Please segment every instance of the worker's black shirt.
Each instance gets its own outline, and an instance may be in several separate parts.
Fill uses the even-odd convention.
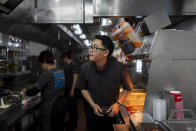
[[[100,105],[101,106],[110,106],[115,103],[118,98],[119,94],[120,84],[122,84],[123,88],[126,90],[131,90],[131,86],[132,82],[129,75],[124,66],[122,63],[118,62],[113,58],[110,58],[105,65],[103,70],[101,71],[99,71],[95,63],[90,61],[82,65],[77,83],[77,88],[81,89],[82,90],[88,90],[92,98],[95,103]]]
[[[36,82],[34,87],[26,91],[27,96],[31,96],[36,95],[40,90],[42,93],[42,98],[45,100],[56,99],[64,96],[65,84],[65,78],[63,70],[59,70],[55,68],[52,69],[48,71],[42,72],[42,73],[39,78],[37,82]]]
[[[72,60],[69,64],[65,65],[64,66],[64,73],[66,77],[65,85],[66,83],[65,95],[66,97],[70,95],[69,94],[71,90],[73,82],[73,75],[76,74],[77,74],[77,69],[78,71],[76,63],[73,61]]]

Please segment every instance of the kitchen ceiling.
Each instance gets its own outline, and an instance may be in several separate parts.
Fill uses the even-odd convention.
[[[0,14],[0,32],[4,33],[8,35],[12,35],[26,40],[33,41],[41,43],[62,49],[71,47],[67,44],[69,41],[70,37],[55,24],[51,24],[50,22],[43,24],[35,24],[36,15],[37,13],[34,7],[34,0],[25,0],[18,6],[8,15],[1,13]],[[80,24],[81,27],[88,40],[93,40],[95,35],[99,33],[100,31],[107,32],[110,37],[111,35],[111,31],[118,21],[120,17],[120,12],[118,12],[118,17],[116,17],[117,13],[116,15],[110,14],[110,17],[106,12],[102,11],[102,13],[99,12],[94,12],[94,17],[92,21],[90,21],[94,23],[90,23]],[[177,17],[179,16],[170,16],[171,21],[172,23],[170,27],[174,24],[179,24],[183,19],[183,23],[185,21],[188,16],[181,16],[182,18]],[[101,26],[100,24],[100,20],[104,15],[106,18],[110,18],[112,22],[112,25],[108,26]],[[71,45],[72,48],[79,49],[84,47],[81,46],[73,41],[74,44]],[[127,21],[131,22],[133,17],[134,16],[128,16]],[[187,0],[183,2],[183,5],[189,5],[188,1]],[[70,26],[74,24],[67,24],[63,23],[71,30]],[[60,40],[58,37],[58,32],[60,32]],[[86,1],[90,2],[92,0],[84,0],[86,3]],[[180,11],[180,10],[176,8],[176,12]],[[193,0],[188,0],[193,3],[194,3]],[[103,3],[101,4],[106,4],[111,2],[105,2],[107,3]],[[179,6],[183,7],[181,2]],[[120,4],[118,8],[124,4]],[[93,5],[96,7],[100,7],[97,5]],[[96,8],[96,11],[100,10],[98,9],[100,8]],[[171,5],[167,8],[171,7],[170,8],[174,5]],[[193,13],[195,12],[194,11],[191,7]],[[133,5],[131,4],[130,4],[126,6]],[[140,2],[144,0],[139,0]],[[98,0],[96,0],[97,4]],[[123,16],[121,13],[121,17]],[[114,5],[116,4],[111,4]],[[104,8],[106,7],[105,5]],[[142,20],[141,18],[140,21]]]
[[[70,37],[64,32],[59,29],[56,25],[57,24],[52,25],[54,24],[4,24],[0,23],[0,32],[7,35],[11,35],[28,41],[32,41],[44,44],[49,46],[58,48],[64,50],[70,48],[75,48],[76,50],[82,48],[82,47],[72,40],[72,44],[71,45],[67,44],[70,42]]]
[[[117,23],[119,19],[120,18],[110,18],[112,22],[112,24],[107,26],[101,26],[100,23],[100,18],[94,18],[94,23],[90,24],[81,24],[81,28],[83,29],[84,34],[86,34],[86,35],[89,40],[93,40],[95,35],[99,34],[100,31],[107,32],[108,36],[109,36],[111,37],[111,33],[112,29]]]

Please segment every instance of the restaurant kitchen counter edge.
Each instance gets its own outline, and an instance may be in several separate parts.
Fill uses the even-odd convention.
[[[12,106],[7,110],[1,114],[0,113],[0,117],[4,117],[2,118],[5,119],[7,122],[8,126],[12,124],[16,121],[21,118],[27,114],[32,110],[38,106],[41,102],[41,97],[39,97],[31,101],[30,102],[28,105],[22,105],[22,103],[19,103]]]

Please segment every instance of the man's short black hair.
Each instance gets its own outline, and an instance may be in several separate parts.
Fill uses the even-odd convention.
[[[107,56],[111,56],[111,54],[112,54],[114,49],[114,45],[112,41],[108,36],[104,35],[97,35],[96,34],[95,39],[98,39],[102,41],[102,45],[107,49],[109,50],[109,55]]]
[[[64,52],[62,56],[62,58],[66,57],[70,59],[71,59],[71,51],[66,51],[68,52]]]
[[[54,60],[52,52],[48,50],[45,50],[41,52],[38,58],[39,63],[53,64],[54,64]]]

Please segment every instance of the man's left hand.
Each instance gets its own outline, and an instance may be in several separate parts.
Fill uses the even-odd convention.
[[[109,113],[109,115],[108,115],[109,117],[114,117],[116,114],[118,114],[118,111],[119,111],[119,105],[117,103],[114,103],[112,106],[110,106],[110,108],[107,110],[107,113]],[[109,112],[110,112],[110,113]]]

